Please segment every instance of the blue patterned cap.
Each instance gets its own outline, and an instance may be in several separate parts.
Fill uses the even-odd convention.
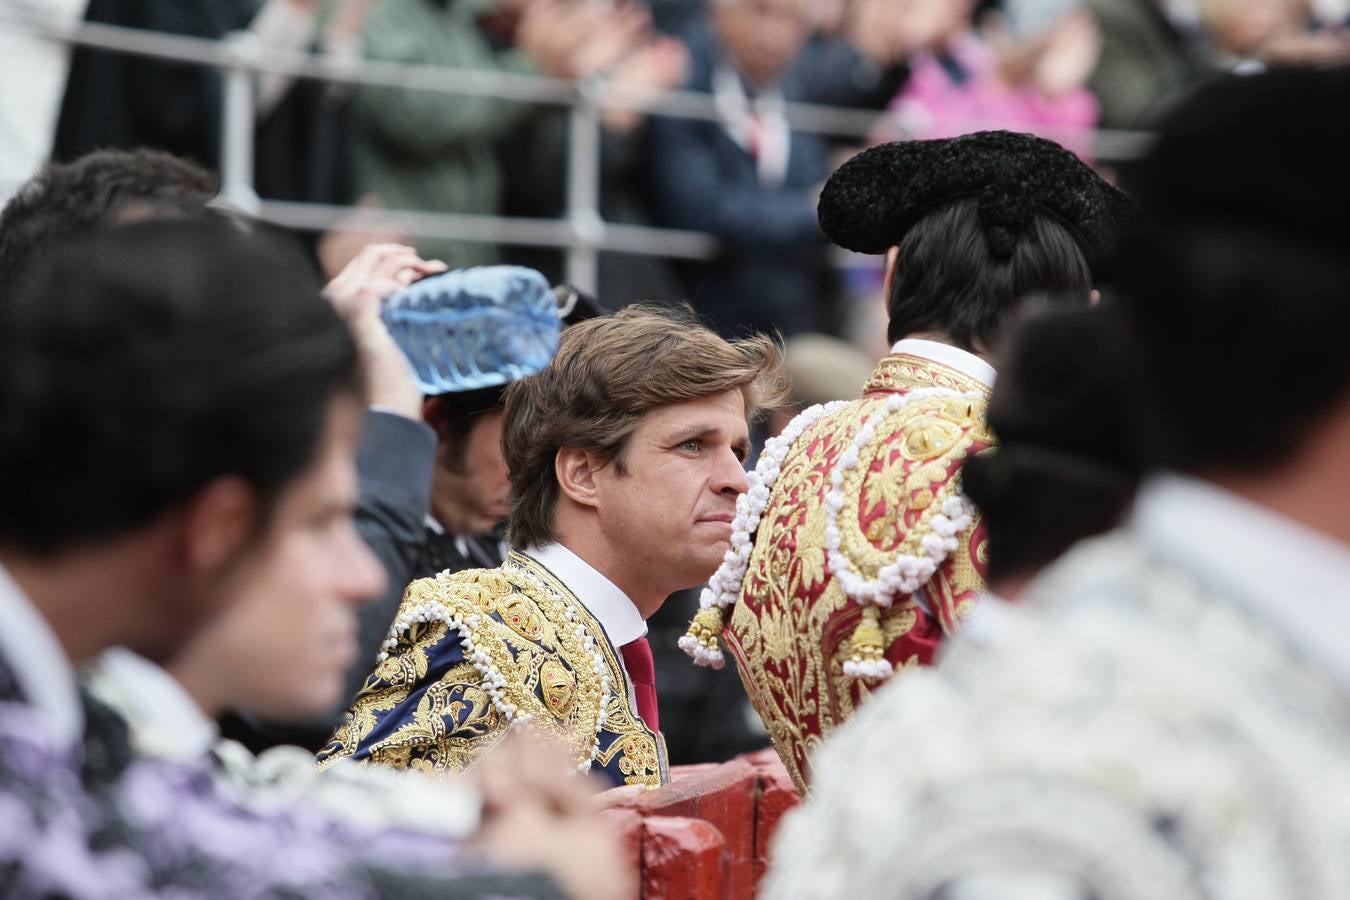
[[[387,300],[382,314],[389,331],[408,359],[422,391],[427,394],[455,393],[502,385],[538,372],[549,363],[558,346],[561,328],[556,299],[543,275],[531,269],[514,266],[485,266],[458,270],[421,280]]]

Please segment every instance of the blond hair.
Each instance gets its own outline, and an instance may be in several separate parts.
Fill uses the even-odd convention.
[[[634,305],[615,314],[584,321],[565,330],[556,356],[544,371],[510,385],[506,392],[502,444],[510,476],[510,541],[516,547],[536,546],[554,540],[553,517],[559,491],[555,468],[556,453],[564,447],[579,448],[615,465],[618,474],[625,474],[623,457],[628,438],[648,412],[662,405],[717,395],[738,389],[743,392],[747,414],[781,403],[786,391],[779,344],[763,335],[728,342],[697,321],[690,312]]]

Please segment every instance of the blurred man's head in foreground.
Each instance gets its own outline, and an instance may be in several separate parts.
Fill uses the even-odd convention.
[[[1344,209],[1350,193],[1350,129],[1329,126],[1326,110],[1350,97],[1350,68],[1333,70],[1284,70],[1251,77],[1225,77],[1195,91],[1158,123],[1159,139],[1146,157],[1121,171],[1124,182],[1139,203],[1140,219],[1127,237],[1109,274],[1135,331],[1147,456],[1151,466],[1219,478],[1277,468],[1305,451],[1316,433],[1350,408],[1350,301],[1350,225]]]
[[[0,212],[0,306],[17,290],[23,272],[49,251],[77,237],[87,235],[104,226],[149,219],[180,218],[201,212],[216,194],[218,185],[215,175],[191,162],[157,150],[98,150],[69,163],[50,163],[19,189]]]
[[[118,643],[161,661],[175,653],[206,624],[244,598],[274,597],[279,604],[317,602],[346,607],[381,590],[382,574],[351,526],[356,492],[353,457],[362,402],[356,353],[351,337],[299,256],[224,222],[173,221],[122,225],[45,252],[0,313],[0,560],[21,581],[65,577],[92,566],[105,574],[101,595],[83,600],[70,627],[85,634],[75,657]],[[322,627],[297,621],[298,634],[314,633],[340,652],[355,624],[348,609],[331,615]]]

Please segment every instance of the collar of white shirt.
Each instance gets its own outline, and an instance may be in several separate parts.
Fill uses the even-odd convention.
[[[99,698],[117,710],[128,722],[136,748],[144,754],[179,761],[194,761],[203,757],[219,737],[217,726],[202,710],[184,687],[163,668],[124,648],[113,648],[104,652],[85,672],[86,687]]]
[[[526,550],[527,555],[545,567],[567,587],[599,622],[614,647],[618,648],[645,635],[647,631],[646,623],[633,603],[625,593],[584,560],[562,544],[554,542]]]
[[[0,566],[0,631],[0,651],[29,702],[49,724],[51,736],[66,748],[73,748],[80,739],[84,728],[84,718],[74,674],[70,661],[51,628],[4,568]]]
[[[445,527],[429,513],[424,518],[424,523],[427,529],[437,535],[442,536],[447,533]],[[468,558],[468,551],[467,542],[464,537],[456,535],[451,537],[457,550],[462,557]]]
[[[1279,631],[1350,689],[1350,602],[1346,602],[1346,588],[1350,583],[1350,546],[1203,480],[1175,475],[1161,475],[1150,479],[1141,489],[1131,518],[1131,528],[1152,552],[1183,565],[1213,589],[1234,600]]]
[[[990,364],[973,353],[952,345],[930,340],[915,338],[905,338],[895,343],[890,350],[894,354],[904,354],[929,360],[957,370],[979,381],[987,387],[992,388],[995,380],[995,369]]]

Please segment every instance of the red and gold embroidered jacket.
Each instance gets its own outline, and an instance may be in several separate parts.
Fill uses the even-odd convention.
[[[917,356],[894,354],[881,361],[859,398],[827,413],[803,431],[783,456],[755,535],[732,611],[703,610],[687,638],[711,646],[720,625],[751,699],[799,790],[807,788],[810,752],[866,698],[878,679],[852,676],[844,670],[849,659],[883,656],[893,670],[930,663],[942,640],[955,629],[984,589],[984,536],[978,518],[962,518],[959,532],[943,536],[942,511],[959,505],[959,472],[964,459],[993,443],[984,421],[989,387],[957,369]],[[937,565],[914,592],[895,592],[886,607],[868,604],[849,583],[887,581],[886,566],[928,557]],[[837,555],[830,554],[830,524],[837,530]],[[840,567],[851,568],[853,578],[838,576]]]

